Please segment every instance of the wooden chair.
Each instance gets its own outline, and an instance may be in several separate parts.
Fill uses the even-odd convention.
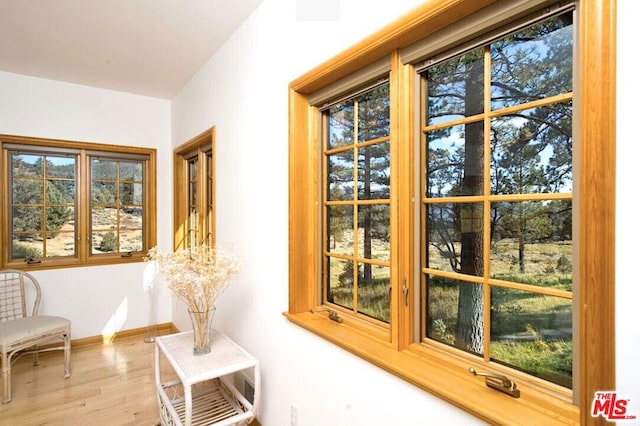
[[[38,353],[47,351],[64,350],[64,377],[69,378],[71,322],[64,317],[38,315],[41,297],[40,285],[34,277],[28,273],[16,270],[0,270],[0,348],[2,355],[2,373],[4,396],[2,402],[7,403],[11,401],[11,366],[19,357],[25,354],[33,354],[34,365],[38,365]],[[32,301],[32,310],[28,313],[27,306],[31,307],[28,301]],[[42,348],[37,347],[41,344],[46,345]],[[60,347],[57,341],[61,341]]]

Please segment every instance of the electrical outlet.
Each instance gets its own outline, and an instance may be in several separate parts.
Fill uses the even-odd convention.
[[[298,426],[298,408],[295,404],[291,403],[290,408],[290,425],[293,426]]]

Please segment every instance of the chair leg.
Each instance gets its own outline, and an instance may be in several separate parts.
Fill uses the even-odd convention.
[[[64,377],[65,379],[69,377],[70,377],[70,332],[69,332],[64,335]]]
[[[12,398],[11,395],[11,365],[10,358],[7,353],[3,351],[2,356],[2,368],[3,390],[3,398],[2,403],[4,404],[10,402]]]

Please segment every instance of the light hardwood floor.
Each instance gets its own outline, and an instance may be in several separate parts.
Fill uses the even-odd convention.
[[[90,426],[115,425],[119,426],[142,425],[152,426],[159,421],[155,389],[153,352],[155,344],[144,342],[145,334],[116,339],[109,345],[95,343],[72,346],[71,359],[71,378],[63,379],[63,356],[61,351],[40,354],[40,365],[33,366],[30,354],[21,358],[12,366],[12,402],[0,405],[0,426],[71,425]],[[170,378],[172,373],[167,363],[163,363],[163,379]],[[160,334],[168,334],[160,330]]]

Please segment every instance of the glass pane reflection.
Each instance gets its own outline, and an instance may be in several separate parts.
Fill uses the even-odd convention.
[[[504,288],[491,288],[491,336],[490,353],[491,359],[568,388],[572,387],[572,300],[563,298]]]
[[[570,291],[572,290],[572,263],[573,259],[572,226],[572,204],[570,200],[554,200],[551,201],[503,202],[491,204],[492,215],[495,219],[492,228],[490,273],[492,278]]]
[[[572,13],[571,11],[515,33],[496,42],[491,45],[491,82],[492,110],[495,110],[572,91],[573,39]]]
[[[353,151],[349,151],[333,154],[327,156],[327,170],[328,198],[330,201],[341,200],[354,200],[354,176],[353,172],[354,168]]]
[[[497,194],[555,193],[562,192],[567,193],[572,191],[572,102],[566,102],[522,111],[516,114],[503,116],[493,119],[491,123],[491,134],[492,146],[491,169],[492,193]]]
[[[429,132],[427,137],[426,182],[426,196],[430,198],[456,196],[481,195],[483,188],[483,160],[484,156],[483,139],[484,130],[482,122],[475,122],[464,125],[453,126]]]
[[[427,208],[428,218],[427,231],[426,264],[428,268],[451,272],[455,272],[478,276],[483,276],[483,212],[482,203],[462,203],[458,204],[444,203],[442,204],[429,204]]]
[[[427,72],[427,114],[426,121],[427,125],[433,125],[481,113],[483,112],[483,49],[479,48],[462,55],[445,61],[430,68]]]
[[[327,300],[328,302],[337,304],[346,308],[353,309],[354,297],[354,283],[353,270],[354,266],[352,261],[329,257],[327,267],[328,271],[329,283],[327,290]]]
[[[389,322],[390,314],[390,301],[389,297],[390,281],[390,268],[383,266],[367,264],[359,264],[358,291],[358,312],[359,312],[384,322]]]
[[[384,261],[390,261],[390,209],[389,205],[364,205],[358,207],[358,256],[367,259],[374,259]]]
[[[327,206],[327,246],[326,250],[334,253],[353,256],[354,245],[353,216],[353,207],[345,205]]]
[[[431,275],[427,275],[427,337],[443,343],[479,355],[483,353],[483,315],[484,310],[483,305],[484,298],[482,285]]]

